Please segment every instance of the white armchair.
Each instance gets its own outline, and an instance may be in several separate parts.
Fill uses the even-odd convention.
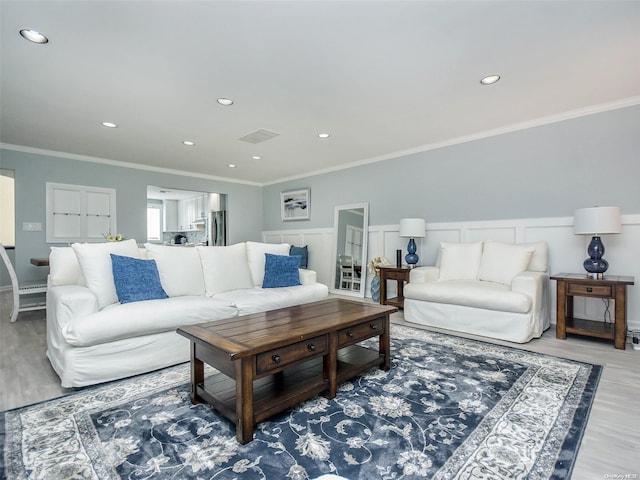
[[[404,287],[404,310],[405,320],[420,324],[495,338],[519,343],[523,343],[540,336],[549,326],[549,283],[547,262],[548,248],[545,242],[518,245],[487,241],[483,242],[451,244],[442,243],[438,258],[439,266],[419,267],[411,270],[410,283]]]

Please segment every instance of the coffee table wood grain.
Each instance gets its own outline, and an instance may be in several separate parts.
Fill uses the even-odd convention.
[[[398,310],[394,307],[333,298],[307,304],[180,328],[177,332],[191,341],[191,398],[193,403],[205,402],[211,404],[222,414],[235,423],[237,440],[243,444],[252,440],[255,425],[271,416],[323,392],[330,398],[335,397],[338,385],[376,366],[388,371],[390,367],[389,315]],[[379,335],[378,350],[356,345],[361,341]],[[209,364],[220,372],[205,378],[204,363]]]

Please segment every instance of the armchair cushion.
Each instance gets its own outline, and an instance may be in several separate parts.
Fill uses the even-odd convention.
[[[457,305],[497,311],[520,313],[528,313],[532,305],[532,299],[524,293],[511,291],[505,284],[475,280],[450,280],[444,281],[431,282],[424,284],[410,283],[405,286],[405,298],[437,303]]]
[[[499,243],[501,242],[486,241],[484,245],[478,276],[479,280],[494,282],[503,284],[510,286],[513,278],[518,274],[526,270],[536,247],[531,246]]]
[[[482,256],[482,241],[471,243],[448,243],[442,242],[440,246],[440,265],[439,280],[476,280]]]

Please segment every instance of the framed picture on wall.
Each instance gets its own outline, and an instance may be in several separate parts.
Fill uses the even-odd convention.
[[[308,220],[310,217],[310,189],[303,189],[281,192],[281,215],[283,221],[302,220]]]

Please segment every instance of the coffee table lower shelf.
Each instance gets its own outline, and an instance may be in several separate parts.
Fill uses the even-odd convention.
[[[254,424],[261,422],[277,413],[284,411],[329,389],[329,380],[323,377],[323,357],[317,358],[291,366],[278,373],[254,380],[253,385],[253,418]],[[236,406],[236,381],[221,372],[205,378],[204,382],[196,385],[196,394],[201,400],[212,405],[223,415],[235,424],[237,423]],[[339,350],[337,356],[337,384],[342,383],[374,367],[379,367],[384,361],[384,357],[378,351],[356,345]]]

